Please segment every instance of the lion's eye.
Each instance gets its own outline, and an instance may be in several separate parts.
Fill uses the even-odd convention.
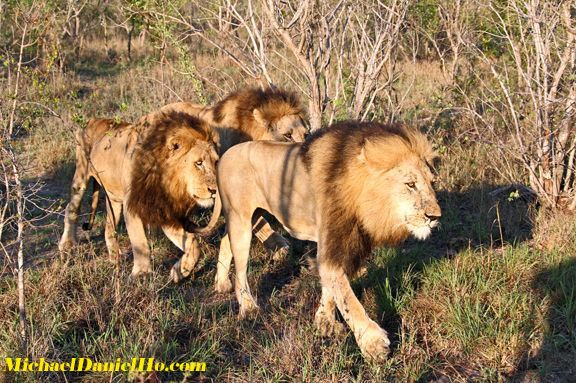
[[[406,186],[411,189],[415,189],[416,185],[415,182],[408,182],[407,181]]]
[[[201,167],[203,165],[203,161],[196,161],[195,164],[197,167]]]
[[[289,131],[289,133],[286,133],[282,136],[288,140],[292,140],[292,135]]]

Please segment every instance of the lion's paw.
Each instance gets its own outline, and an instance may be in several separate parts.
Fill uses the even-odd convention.
[[[373,321],[357,338],[358,345],[364,357],[368,360],[375,362],[380,362],[385,361],[390,351],[389,349],[390,343],[386,331],[381,328]]]
[[[335,320],[335,318],[329,318],[323,314],[317,313],[315,317],[315,326],[318,332],[321,337],[333,337],[342,335],[345,331],[345,328],[343,324]]]
[[[239,319],[243,319],[254,318],[258,313],[260,309],[259,307],[253,300],[249,299],[245,299],[244,302],[241,303],[240,307],[239,316],[238,314]]]
[[[148,262],[140,264],[134,263],[131,274],[132,277],[138,277],[152,272],[152,268],[150,263]]]
[[[232,291],[233,290],[233,286],[229,278],[225,277],[227,278],[216,279],[215,281],[214,290],[218,293],[228,293]]]
[[[170,273],[170,278],[173,283],[179,283],[186,278],[190,276],[191,272],[191,270],[182,270],[180,260],[171,268]]]
[[[286,247],[282,247],[276,250],[273,254],[272,259],[277,262],[282,260],[285,259],[288,254],[289,250],[289,248],[287,245]]]

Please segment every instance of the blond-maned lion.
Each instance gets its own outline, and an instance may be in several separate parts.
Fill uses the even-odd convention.
[[[322,335],[330,335],[342,325],[336,321],[335,310],[336,306],[354,334],[364,357],[378,360],[387,356],[389,344],[387,333],[369,318],[351,289],[348,277],[356,272],[375,246],[395,246],[411,235],[419,239],[426,239],[437,224],[441,214],[432,185],[434,177],[429,167],[435,155],[426,138],[418,131],[398,125],[384,125],[376,123],[345,122],[317,131],[302,144],[263,142],[250,142],[233,147],[221,157],[218,167],[218,190],[226,222],[228,235],[222,239],[216,281],[216,290],[226,290],[232,288],[228,276],[231,260],[235,261],[235,289],[242,317],[258,308],[247,281],[247,266],[249,255],[253,214],[258,209],[263,209],[274,215],[289,233],[299,239],[318,242],[317,264],[322,288],[321,302],[315,316],[315,324]],[[212,220],[208,227],[215,225]]]
[[[214,130],[214,135],[220,156],[233,146],[243,142],[259,140],[286,141],[302,142],[308,132],[305,113],[296,93],[276,88],[261,89],[257,88],[247,88],[230,94],[213,106],[206,106],[185,102],[179,102],[166,105],[159,110],[142,117],[139,121],[140,125],[154,125],[156,119],[164,113],[175,112],[196,116],[210,124]],[[254,228],[256,236],[270,251],[275,252],[275,257],[281,257],[287,252],[289,245],[288,241],[280,235],[274,232],[264,218],[260,216],[255,221]],[[184,268],[183,264],[190,265],[194,263],[185,254],[181,260],[175,264],[171,271],[171,278],[175,283],[189,275],[192,270],[188,267]]]
[[[59,244],[59,250],[64,251],[76,242],[76,229],[77,211],[88,182],[91,178],[105,189],[107,212],[105,230],[105,240],[110,257],[116,259],[120,254],[115,230],[123,213],[134,256],[132,276],[151,271],[150,253],[145,231],[145,225],[161,227],[168,238],[187,254],[187,259],[194,260],[199,256],[198,245],[193,233],[183,230],[189,223],[187,216],[196,207],[211,207],[216,193],[216,162],[218,158],[210,127],[200,119],[182,113],[168,112],[158,116],[152,129],[108,119],[91,119],[85,129],[77,130],[76,168],[71,187],[71,198],[66,208],[63,234]],[[93,202],[93,209],[97,201],[97,195]]]

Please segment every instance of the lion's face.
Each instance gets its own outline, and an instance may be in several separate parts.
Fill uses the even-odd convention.
[[[286,115],[277,121],[272,127],[272,133],[275,141],[284,141],[303,142],[308,132],[305,122],[300,115]]]
[[[196,140],[189,150],[185,151],[185,146],[176,141],[170,142],[172,153],[169,160],[175,167],[174,177],[179,177],[184,184],[187,192],[201,207],[208,208],[213,205],[216,194],[217,187],[216,178],[216,165],[218,158],[216,151],[213,145],[205,141]]]
[[[197,201],[200,207],[208,208],[213,205],[216,194],[217,187],[216,178],[216,165],[218,158],[216,151],[213,146],[205,142],[201,142],[190,150],[183,161],[183,165],[188,168],[187,181],[186,181],[188,193]]]
[[[434,176],[425,161],[413,154],[407,154],[384,167],[378,166],[378,161],[372,161],[363,153],[364,158],[362,162],[367,167],[366,179],[360,180],[364,185],[360,201],[361,216],[369,219],[364,219],[365,226],[379,238],[389,238],[389,232],[382,226],[382,222],[391,222],[395,225],[391,228],[400,241],[403,236],[411,235],[420,240],[424,240],[430,235],[433,228],[437,227],[441,216],[441,210],[438,204],[433,187]],[[373,153],[372,157],[377,160],[384,153]],[[372,148],[372,152],[374,152],[376,148]]]
[[[303,142],[308,132],[308,128],[306,127],[306,123],[300,114],[286,114],[274,121],[271,121],[260,109],[255,109],[253,113],[254,120],[267,132],[264,136],[257,138],[260,140],[286,141],[299,142]]]
[[[392,181],[392,188],[391,193],[396,196],[395,213],[401,223],[402,221],[412,236],[420,240],[428,239],[432,229],[438,225],[441,214],[441,210],[438,204],[433,187],[434,177],[427,165],[421,160],[415,157],[410,157],[399,164],[395,169],[391,170],[389,175]]]

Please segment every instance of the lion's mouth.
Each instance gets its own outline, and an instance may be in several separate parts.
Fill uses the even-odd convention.
[[[417,224],[417,225],[409,223],[406,224],[407,227],[412,236],[419,240],[424,240],[428,238],[431,234],[432,229],[438,226],[438,221],[433,221],[428,219],[421,224]]]
[[[203,198],[196,195],[193,195],[193,197],[201,208],[209,208],[213,206],[215,198],[215,194],[213,194],[209,197],[205,197]]]
[[[430,236],[431,232],[431,227],[427,225],[421,226],[417,226],[409,224],[407,226],[412,236],[419,240],[424,240],[428,238]]]

